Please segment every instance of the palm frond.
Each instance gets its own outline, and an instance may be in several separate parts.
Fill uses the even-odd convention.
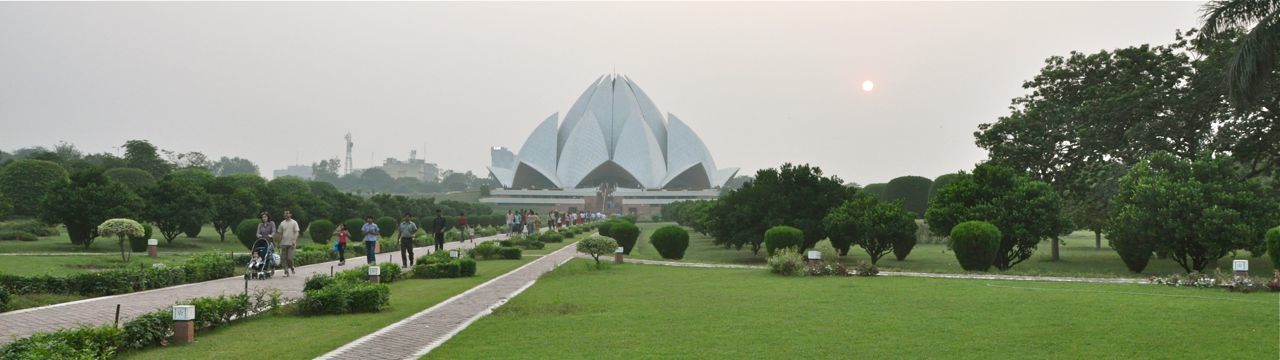
[[[1214,1],[1206,4],[1202,7],[1203,33],[1212,34],[1235,28],[1245,28],[1257,22],[1280,9],[1280,0],[1229,0],[1227,1]]]
[[[1280,48],[1280,18],[1275,11],[1263,18],[1247,33],[1239,39],[1236,45],[1236,51],[1229,66],[1227,76],[1228,94],[1232,102],[1243,105],[1251,105],[1260,93],[1264,91],[1275,65],[1277,52]]]

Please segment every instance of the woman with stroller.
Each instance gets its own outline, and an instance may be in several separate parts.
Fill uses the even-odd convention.
[[[261,222],[257,228],[257,238],[267,240],[268,242],[272,242],[274,238],[276,230],[275,223],[271,222],[269,214],[266,212],[261,212],[260,217]]]

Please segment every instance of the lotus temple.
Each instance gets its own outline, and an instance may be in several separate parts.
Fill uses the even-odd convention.
[[[500,145],[491,149],[490,175],[504,186],[480,201],[501,207],[575,212],[585,211],[646,216],[658,213],[663,205],[682,200],[715,198],[723,185],[737,173],[737,168],[718,168],[706,146],[692,129],[673,114],[663,115],[649,97],[628,76],[604,75],[592,83],[571,107],[561,121],[557,112],[541,122],[528,137],[517,154]]]

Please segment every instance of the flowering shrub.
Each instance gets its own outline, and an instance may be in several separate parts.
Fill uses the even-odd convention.
[[[868,263],[864,261],[859,261],[855,266],[855,275],[860,276],[876,276],[879,272],[879,271],[875,264]]]
[[[107,220],[100,224],[97,228],[99,235],[108,237],[112,236],[117,237],[121,253],[122,260],[128,261],[129,257],[125,249],[126,244],[130,238],[136,238],[144,236],[147,233],[143,226],[136,221],[128,219],[117,218]]]
[[[1194,272],[1185,275],[1177,274],[1161,277],[1152,277],[1150,281],[1154,284],[1178,287],[1213,288],[1224,288],[1233,292],[1244,292],[1265,291],[1280,292],[1280,271],[1276,271],[1276,277],[1271,280],[1246,277],[1240,277],[1226,274],[1216,269],[1213,275]]]
[[[770,272],[785,276],[802,276],[807,274],[807,265],[802,256],[790,247],[784,247],[776,251],[773,255],[768,257],[767,262]]]
[[[825,262],[817,266],[813,266],[809,267],[808,275],[815,276],[848,276],[852,275],[844,264],[837,262],[831,262],[829,263]]]

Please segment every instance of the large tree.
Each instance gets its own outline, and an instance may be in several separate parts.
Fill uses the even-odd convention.
[[[236,174],[245,174],[260,175],[258,166],[249,160],[237,157],[230,158],[225,156],[210,165],[209,170],[218,176],[226,176]]]
[[[10,162],[0,169],[0,191],[11,201],[14,215],[30,217],[39,214],[39,206],[41,198],[51,191],[50,187],[66,184],[68,180],[67,172],[61,166],[54,162],[42,160],[24,159]]]
[[[173,165],[161,157],[159,149],[146,140],[129,140],[124,144],[125,152],[125,160],[128,166],[146,171],[156,178],[161,178],[173,170]]]
[[[312,164],[313,177],[317,180],[329,182],[336,182],[339,176],[338,172],[341,167],[341,161],[337,158],[333,158],[320,161]]]
[[[903,176],[890,180],[885,189],[885,198],[889,201],[901,201],[903,206],[908,210],[916,214],[916,218],[923,218],[928,205],[930,188],[932,184],[932,180],[924,177],[916,176]]]
[[[97,236],[97,226],[107,219],[116,218],[136,218],[144,207],[143,200],[124,185],[105,176],[101,170],[92,169],[71,174],[69,182],[57,182],[50,187],[47,195],[39,202],[41,218],[46,222],[64,224],[72,244],[88,247]]]
[[[1264,252],[1263,235],[1280,215],[1280,202],[1275,193],[1264,187],[1255,179],[1239,180],[1239,166],[1230,157],[1202,155],[1193,160],[1181,159],[1165,153],[1159,153],[1136,165],[1121,179],[1107,236],[1131,270],[1140,273],[1153,252],[1167,255],[1187,271],[1201,271],[1221,257],[1238,250],[1247,250],[1258,256]]]
[[[156,183],[156,179],[149,173],[140,169],[123,167],[121,168],[115,168],[105,171],[105,175],[115,181],[122,183],[136,193],[140,192],[146,188],[152,186]]]
[[[204,187],[197,180],[180,176],[166,176],[153,187],[144,192],[144,197],[147,203],[143,218],[155,224],[156,228],[163,234],[167,243],[171,243],[182,231],[189,224],[203,224],[210,221],[211,216],[211,198]]]
[[[209,187],[209,193],[211,197],[211,221],[215,230],[219,235],[221,241],[225,241],[226,233],[241,220],[257,217],[257,212],[261,209],[260,194],[265,191],[265,181],[257,176],[246,174],[239,174],[230,176],[218,177]]]
[[[939,236],[948,236],[953,227],[965,221],[978,220],[996,225],[1003,234],[993,265],[999,269],[1006,270],[1031,257],[1039,242],[1063,233],[1071,225],[1062,213],[1062,201],[1047,183],[1029,178],[1019,174],[1009,167],[989,163],[977,166],[971,174],[961,172],[954,182],[938,191],[926,214],[930,232]]]
[[[753,253],[758,253],[764,232],[772,226],[785,225],[801,229],[804,234],[804,242],[800,250],[811,248],[820,240],[826,238],[826,232],[823,228],[822,219],[831,210],[852,196],[858,189],[844,187],[837,176],[824,176],[820,168],[807,165],[793,165],[788,163],[777,169],[764,169],[757,172],[754,180],[745,184],[742,188],[728,193],[720,198],[710,211],[712,234],[722,244],[739,248],[750,243]]]
[[[1228,1],[1212,1],[1204,6],[1204,34],[1211,36],[1218,34],[1242,32],[1230,50],[1231,58],[1224,68],[1226,72],[1225,83],[1230,101],[1242,107],[1250,107],[1267,103],[1271,106],[1275,106],[1274,88],[1277,54],[1280,49],[1280,0],[1232,0]]]

